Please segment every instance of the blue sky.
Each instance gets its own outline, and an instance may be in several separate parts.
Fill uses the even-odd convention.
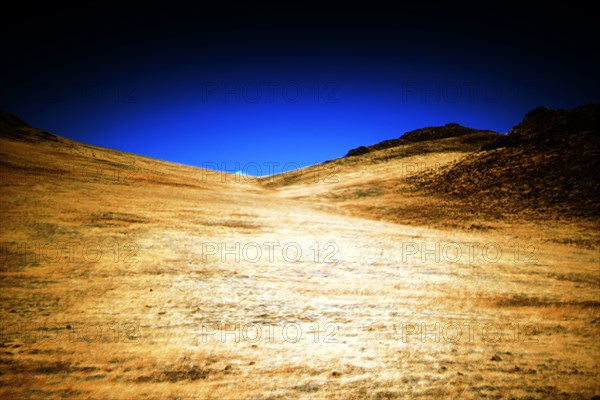
[[[524,15],[505,26],[511,10],[495,15],[476,10],[449,16],[443,11],[391,9],[375,11],[326,9],[318,15],[306,9],[266,16],[245,8],[236,12],[184,10],[115,11],[98,5],[96,10],[53,8],[55,21],[48,23],[43,15],[26,16],[31,26],[40,25],[40,31],[13,44],[16,59],[3,66],[1,108],[15,114],[32,125],[79,141],[195,166],[219,165],[232,172],[251,163],[274,162],[304,166],[345,155],[349,149],[400,136],[403,132],[422,127],[455,122],[472,127],[506,132],[531,109],[539,105],[562,109],[599,101],[595,62],[589,58],[591,44],[582,39],[574,45],[551,17],[544,23]],[[96,13],[106,18],[100,23],[80,17]],[[554,18],[581,17],[558,10]],[[553,33],[547,33],[545,23],[553,26]]]

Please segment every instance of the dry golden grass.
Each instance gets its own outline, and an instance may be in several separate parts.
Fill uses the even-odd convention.
[[[378,153],[363,161],[341,160],[304,170],[291,183],[280,177],[259,180],[209,172],[84,145],[0,141],[2,228],[0,398],[187,399],[262,399],[291,398],[324,399],[449,398],[592,398],[600,395],[599,375],[600,279],[597,226],[589,222],[536,220],[522,215],[518,219],[476,214],[415,191],[406,177],[455,162],[468,153],[445,148],[444,152],[418,151],[404,157],[383,157]],[[238,242],[243,257],[219,256],[224,246],[233,250]],[[279,243],[270,260],[266,243]],[[262,248],[262,256],[255,259],[256,244]],[[296,263],[296,245],[303,252]],[[295,242],[284,254],[283,245]]]

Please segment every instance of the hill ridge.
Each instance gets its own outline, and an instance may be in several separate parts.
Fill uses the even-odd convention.
[[[451,122],[441,126],[432,126],[421,128],[406,132],[396,139],[388,139],[372,145],[366,146],[362,146],[349,150],[345,157],[350,157],[365,154],[370,152],[418,142],[463,136],[475,133],[498,133],[490,130],[477,129],[463,126],[455,122]]]

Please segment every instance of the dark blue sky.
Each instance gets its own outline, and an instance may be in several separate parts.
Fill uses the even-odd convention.
[[[220,166],[233,171],[251,163],[277,162],[290,166],[303,166],[344,155],[351,148],[400,136],[405,131],[454,121],[467,126],[507,132],[529,110],[539,105],[562,109],[600,101],[592,13],[577,6],[561,9],[508,7],[491,10],[429,4],[425,7],[328,5],[308,6],[271,5],[262,9],[226,3],[220,9],[93,4],[79,7],[25,5],[8,11],[8,22],[0,28],[6,44],[2,52],[0,109],[14,113],[35,127],[84,142],[195,166]]]

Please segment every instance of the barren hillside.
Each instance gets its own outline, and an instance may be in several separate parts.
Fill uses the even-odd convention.
[[[600,105],[589,105],[570,110],[551,110],[541,107],[532,111],[506,135],[498,138],[451,168],[431,177],[420,177],[420,186],[432,194],[443,194],[470,202],[477,202],[486,210],[500,209],[512,212],[532,211],[556,217],[574,216],[597,220],[600,215],[600,178]]]
[[[572,213],[567,221],[551,219],[534,209],[514,209],[511,214],[490,210],[488,197],[477,197],[476,188],[464,199],[426,185],[443,175],[463,183],[461,171],[482,170],[470,165],[494,153],[512,157],[512,147],[497,147],[498,133],[430,134],[426,139],[379,148],[279,176],[256,179],[184,166],[75,142],[31,127],[11,115],[0,115],[1,228],[0,398],[185,399],[249,398],[370,399],[397,398],[593,398],[599,395],[600,280],[597,217]],[[572,207],[595,203],[595,199],[583,198]],[[505,184],[500,174],[495,185]]]

